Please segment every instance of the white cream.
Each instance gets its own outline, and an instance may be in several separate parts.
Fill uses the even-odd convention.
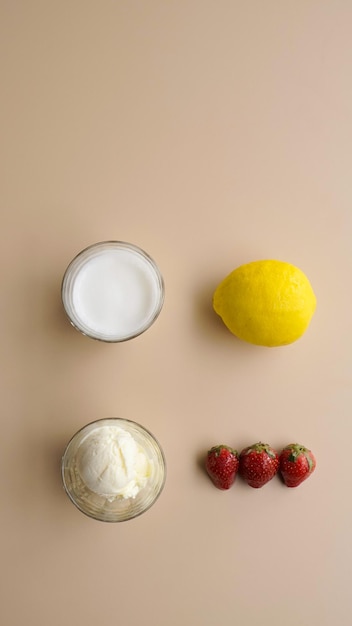
[[[72,305],[74,317],[87,334],[92,334],[105,339],[120,340],[139,334],[151,323],[159,310],[161,295],[160,277],[157,271],[149,259],[131,248],[112,248],[103,249],[87,259],[85,263],[80,266],[75,276],[72,286]]]
[[[83,439],[77,451],[76,460],[77,469],[82,480],[90,490],[111,500],[117,497],[128,498],[134,498],[147,482],[152,470],[152,463],[142,449],[128,432],[119,427],[113,426],[102,426],[94,429]]]

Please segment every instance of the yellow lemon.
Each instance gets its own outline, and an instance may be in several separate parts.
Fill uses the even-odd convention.
[[[227,328],[240,339],[258,345],[270,347],[285,345],[292,343],[302,336],[308,326],[316,308],[316,298],[308,278],[300,269],[288,263],[276,260],[260,260],[243,265],[231,272],[216,288],[213,299],[213,306],[215,311],[222,319]]]

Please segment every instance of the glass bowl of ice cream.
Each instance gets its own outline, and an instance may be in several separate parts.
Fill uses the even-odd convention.
[[[62,458],[62,479],[66,493],[80,511],[97,520],[108,522],[120,522],[129,520],[138,516],[150,508],[159,496],[164,486],[166,474],[165,458],[159,443],[149,431],[134,421],[121,418],[106,418],[91,422],[75,433],[67,445]]]

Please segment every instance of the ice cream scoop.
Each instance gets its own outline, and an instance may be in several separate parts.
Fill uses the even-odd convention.
[[[152,464],[141,447],[137,443],[130,433],[117,426],[101,426],[91,431],[82,441],[77,451],[77,469],[83,482],[94,492],[112,499],[116,497],[133,498],[145,486],[152,469]]]

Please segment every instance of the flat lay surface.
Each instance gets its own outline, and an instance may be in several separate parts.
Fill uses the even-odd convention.
[[[226,1],[85,1],[3,0],[0,4],[2,84],[1,145],[1,365],[2,623],[7,626],[101,625],[210,626],[219,623],[272,626],[350,626],[351,529],[350,458],[352,381],[351,344],[352,203],[351,170],[352,121],[351,38],[352,6],[348,0]],[[154,435],[162,447],[168,470],[161,497],[143,514],[123,523],[104,523],[83,515],[67,497],[61,479],[61,457],[70,438],[88,423],[111,416],[138,422]],[[84,336],[70,324],[61,302],[61,283],[66,267],[81,250],[99,241],[126,241],[145,250],[158,265],[165,283],[165,300],[159,316],[147,331],[128,341],[110,344]],[[291,345],[269,348],[236,339],[211,307],[215,288],[236,266],[262,259],[277,259],[297,266],[308,276],[318,304],[305,334]],[[313,475],[296,488],[288,488],[277,476],[256,490],[238,476],[229,490],[216,489],[205,470],[205,455],[211,447],[223,443],[239,451],[257,442],[269,443],[278,453],[290,443],[301,443],[313,452],[318,463]]]

